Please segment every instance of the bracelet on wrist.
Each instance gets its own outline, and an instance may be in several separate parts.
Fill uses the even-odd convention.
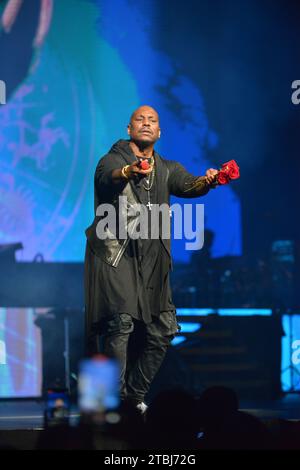
[[[121,173],[124,178],[128,180],[129,178],[129,177],[126,172],[127,168],[131,165],[126,165],[121,169]]]

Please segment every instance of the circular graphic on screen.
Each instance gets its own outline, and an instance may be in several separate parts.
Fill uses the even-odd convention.
[[[94,106],[92,89],[87,78],[82,73],[73,78],[71,73],[63,75],[62,70],[52,65],[52,77],[40,76],[43,63],[41,59],[34,73],[15,93],[8,104],[0,108],[0,148],[1,152],[0,171],[0,231],[2,244],[22,241],[24,246],[23,259],[33,259],[38,252],[46,259],[52,259],[57,249],[72,226],[85,194],[92,169],[94,153]],[[51,60],[48,53],[47,60],[48,71]]]

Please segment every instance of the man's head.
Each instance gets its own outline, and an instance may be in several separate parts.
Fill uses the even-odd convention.
[[[135,110],[130,119],[130,123],[128,124],[127,131],[132,141],[144,146],[152,145],[157,141],[160,136],[159,117],[157,112],[152,107],[148,106],[142,106]]]

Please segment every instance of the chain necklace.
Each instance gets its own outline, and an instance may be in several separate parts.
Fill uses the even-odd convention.
[[[143,186],[146,191],[150,191],[152,187],[154,182],[155,172],[155,161],[153,155],[150,160],[152,162],[149,164],[153,165],[153,169],[149,177],[148,178],[144,177],[142,183]],[[136,156],[136,159],[138,160],[141,158]],[[144,184],[144,180],[146,181],[147,185]]]
[[[153,185],[155,177],[155,162],[153,157],[151,157],[151,163],[153,166],[152,172],[150,174],[148,178],[144,177],[144,180],[146,180],[147,184],[148,185],[145,185],[143,180],[142,184],[143,188],[147,191],[148,197],[148,201],[147,206],[151,212],[152,206],[153,204],[151,203],[150,196],[150,191]]]
[[[154,164],[152,171],[149,176],[148,178],[144,178],[147,184],[147,185],[144,184],[144,180],[142,184],[144,188],[146,191],[150,191],[152,187],[154,182],[155,172],[155,166]]]

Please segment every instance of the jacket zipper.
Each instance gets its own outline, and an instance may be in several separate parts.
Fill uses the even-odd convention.
[[[125,250],[129,242],[129,236],[126,240],[126,241],[122,246],[116,256],[112,264],[113,267],[116,267],[118,265],[119,261]],[[138,220],[136,220],[134,225],[134,229],[137,224]]]

